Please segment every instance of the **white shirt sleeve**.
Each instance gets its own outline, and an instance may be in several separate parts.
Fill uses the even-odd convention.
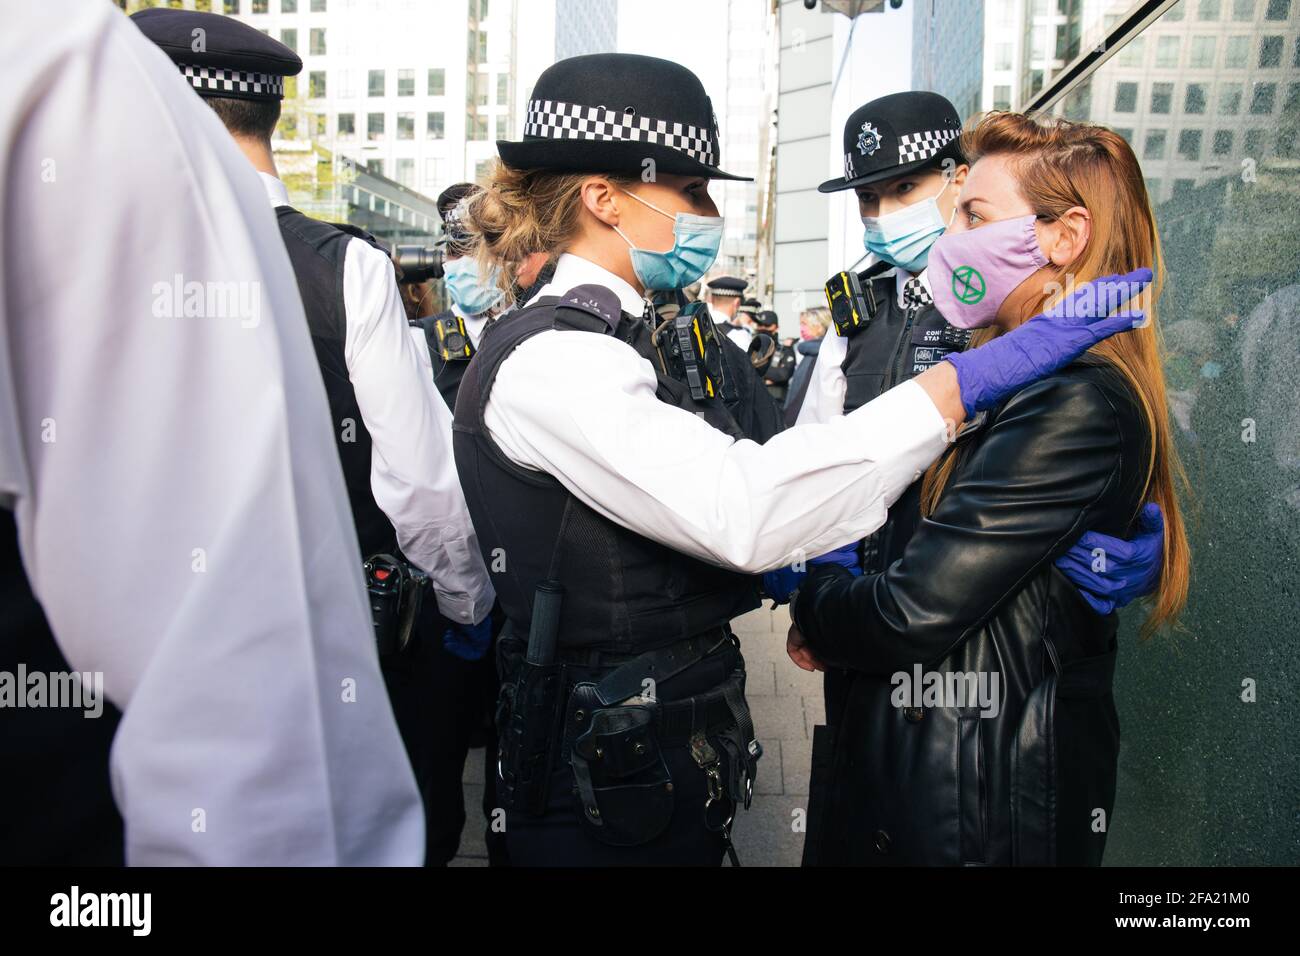
[[[823,338],[816,360],[810,372],[810,379],[803,403],[796,420],[796,426],[811,423],[825,423],[843,415],[847,384],[842,365],[847,352],[847,341],[832,325]]]
[[[138,865],[418,865],[424,852],[421,803],[382,681],[324,394],[290,264],[260,182],[212,112],[194,95],[173,64],[112,5],[91,0],[46,0],[10,9],[0,40],[0,140],[7,158],[0,200],[0,504],[14,508],[24,566],[61,648],[74,670],[103,673],[105,695],[124,712],[111,752],[111,784],[126,826],[127,862]],[[80,237],[74,269],[66,269],[69,235]]]
[[[884,523],[887,508],[944,449],[944,424],[932,401],[916,383],[907,382],[846,417],[785,431],[761,445],[748,440],[735,441],[694,415],[656,399],[654,369],[631,348],[611,337],[576,331],[546,331],[526,340],[503,362],[490,393],[484,417],[491,437],[513,462],[551,474],[581,500],[612,521],[681,552],[740,571],[755,573],[789,564],[801,555],[815,556],[863,537]]]
[[[360,411],[373,443],[371,483],[376,502],[396,528],[400,548],[410,561],[429,573],[440,612],[450,620],[472,624],[488,616],[495,597],[479,549],[455,466],[451,441],[452,414],[432,383],[428,362],[422,366],[388,257],[360,238],[350,240],[344,263],[344,299],[347,319],[344,355]]]

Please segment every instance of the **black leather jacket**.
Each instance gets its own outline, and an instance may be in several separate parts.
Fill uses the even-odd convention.
[[[1144,497],[1150,436],[1134,394],[1112,367],[1082,362],[1023,390],[999,408],[979,417],[958,440],[958,463],[934,513],[923,520],[901,557],[883,573],[856,577],[841,567],[821,567],[809,575],[794,606],[795,620],[819,659],[851,668],[855,672],[839,728],[817,728],[805,860],[806,864],[1099,864],[1114,800],[1119,729],[1111,691],[1118,620],[1095,614],[1053,563],[1086,529],[1129,538]],[[905,688],[894,674],[914,675],[915,666],[944,676],[971,673],[999,683],[996,715],[982,716],[979,704],[900,699]]]

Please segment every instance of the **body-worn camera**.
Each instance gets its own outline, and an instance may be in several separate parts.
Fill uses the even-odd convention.
[[[414,623],[428,579],[426,575],[406,562],[387,554],[375,554],[364,561],[363,570],[380,658],[391,657],[404,651],[410,642]]]
[[[440,356],[444,362],[457,361],[466,361],[472,357],[474,353],[472,342],[467,332],[462,318],[453,313],[435,321],[434,329]]]
[[[688,386],[694,399],[698,401],[718,397],[728,402],[735,401],[735,384],[725,376],[721,342],[706,305],[699,301],[686,304],[675,317],[663,322],[654,333],[654,343],[667,374]]]
[[[878,311],[870,281],[864,287],[858,275],[850,271],[842,271],[832,276],[825,284],[825,291],[833,322],[839,335],[846,337],[864,328]]]

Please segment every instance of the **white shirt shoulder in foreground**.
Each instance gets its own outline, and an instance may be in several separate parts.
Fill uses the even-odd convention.
[[[125,712],[112,749],[111,774],[132,864],[419,864],[424,851],[421,803],[380,675],[349,515],[321,383],[288,259],[259,181],[211,111],[196,98],[173,64],[112,5],[94,0],[47,0],[13,7],[0,38],[0,124],[5,154],[0,367],[0,499],[15,510],[26,572],[73,669],[103,672],[106,695]],[[123,239],[114,247],[89,243],[71,273],[63,269],[69,223],[82,235]],[[194,827],[196,807],[204,811],[205,830]]]
[[[909,382],[848,416],[824,424],[788,429],[762,445],[746,440],[736,442],[691,413],[657,400],[654,368],[629,346],[610,336],[578,331],[545,331],[526,340],[501,364],[484,413],[490,437],[514,463],[551,474],[591,508],[630,530],[695,557],[746,572],[761,572],[853,542],[883,524],[887,508],[944,449],[944,423],[922,388]],[[638,297],[623,281],[588,262],[565,255],[559,259],[554,280],[542,294],[561,294],[579,283],[602,282],[618,294],[625,312],[637,308]]]

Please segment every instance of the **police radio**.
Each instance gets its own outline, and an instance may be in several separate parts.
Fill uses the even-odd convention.
[[[399,654],[409,646],[415,618],[420,608],[424,587],[429,580],[423,572],[388,554],[375,554],[364,561],[363,571],[380,657],[386,658]]]
[[[440,355],[444,362],[469,360],[474,354],[472,342],[466,331],[463,320],[454,313],[446,317],[437,319],[434,327]]]
[[[725,376],[720,338],[705,304],[697,301],[685,304],[675,316],[661,323],[654,333],[654,343],[666,373],[689,387],[692,397],[698,401],[719,397],[726,402],[734,402],[736,397],[735,384]]]

